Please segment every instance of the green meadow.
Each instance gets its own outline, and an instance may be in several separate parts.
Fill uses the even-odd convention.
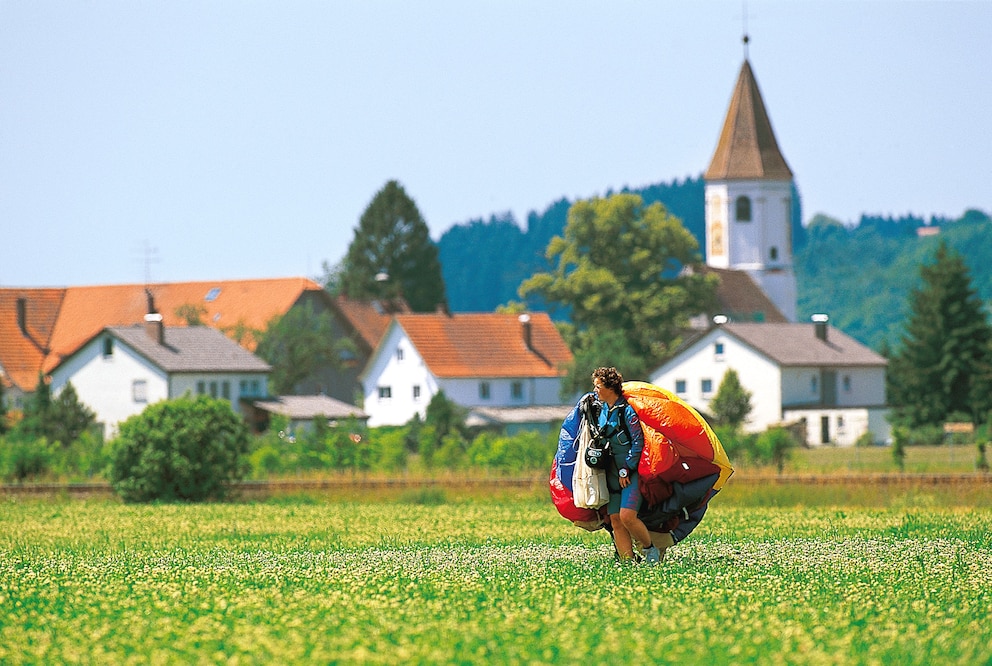
[[[197,505],[127,505],[111,500],[0,500],[0,664],[377,663],[552,664],[556,663],[807,664],[992,664],[992,503],[987,482],[973,501],[940,488],[880,489],[849,494],[843,504],[832,503],[829,489],[808,494],[802,486],[775,489],[731,480],[698,529],[657,567],[616,565],[606,534],[581,532],[559,517],[541,487],[491,498],[440,491],[401,493],[388,499],[299,496],[252,502]]]

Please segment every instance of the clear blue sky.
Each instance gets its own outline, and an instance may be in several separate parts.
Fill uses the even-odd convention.
[[[702,174],[711,157],[742,60],[743,3],[715,1],[454,0],[446,1],[222,0],[0,0],[0,286],[72,286],[153,281],[176,281],[320,275],[322,263],[342,259],[363,210],[387,180],[398,179],[417,204],[436,239],[453,224],[511,210],[519,222],[562,197],[576,198]],[[819,211],[852,223],[863,213],[960,216],[967,208],[992,209],[992,2],[750,2],[746,11],[751,61],[783,153],[795,173],[806,221]]]

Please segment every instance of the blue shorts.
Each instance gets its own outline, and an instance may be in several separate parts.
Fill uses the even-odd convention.
[[[613,515],[618,514],[621,508],[625,508],[630,509],[636,512],[641,505],[642,499],[639,489],[638,475],[635,471],[630,477],[630,484],[618,493],[611,492],[607,506],[608,514]]]

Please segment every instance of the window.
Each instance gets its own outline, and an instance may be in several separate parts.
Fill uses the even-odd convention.
[[[230,381],[223,381],[221,385],[221,394],[223,398],[229,400],[231,396],[230,393]]]
[[[479,382],[479,398],[485,400],[489,400],[491,396],[490,386],[489,382]]]
[[[513,399],[518,400],[522,400],[524,396],[523,393],[523,382],[519,381],[514,381],[511,385],[511,395]]]
[[[844,375],[842,381],[843,389],[846,393],[851,391],[852,384],[850,375]]]
[[[211,381],[209,384],[209,390],[211,398],[216,398],[218,395],[218,383],[215,381]]]
[[[206,391],[206,387],[205,382],[201,380],[202,381],[197,381],[196,385],[196,389],[197,395],[203,395]]]
[[[744,222],[751,221],[752,217],[752,207],[750,198],[746,196],[739,196],[735,202],[735,216],[737,221]]]
[[[215,301],[218,296],[219,296],[221,292],[221,288],[217,287],[214,287],[209,290],[204,299],[207,302],[211,302]]]
[[[113,338],[108,336],[103,339],[103,354],[104,358],[113,356]]]
[[[136,403],[147,403],[147,380],[134,380],[132,384],[132,389],[133,401]]]
[[[703,396],[707,396],[713,393],[713,384],[712,379],[705,378],[701,380],[701,392]]]
[[[416,401],[420,399],[421,393],[421,388],[419,385],[415,385],[412,387],[413,399]]]
[[[402,362],[404,358],[404,352],[403,348],[397,348],[396,353],[396,358],[397,362]]]
[[[714,352],[716,360],[722,360],[724,353],[724,343],[720,342],[716,342],[714,346]]]
[[[816,375],[811,377],[811,393],[817,394],[818,390],[818,379]]]
[[[683,396],[686,392],[686,388],[687,384],[685,379],[677,379],[675,382],[675,393]]]
[[[772,246],[769,253],[770,255],[770,260],[775,261],[779,260],[778,259],[778,249],[776,246]]]
[[[260,384],[259,380],[251,380],[251,395],[256,396],[262,395],[261,394]]]
[[[378,389],[378,396],[380,400],[386,400],[391,399],[391,386],[379,386]]]

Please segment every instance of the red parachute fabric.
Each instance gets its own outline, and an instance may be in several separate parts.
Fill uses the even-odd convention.
[[[638,415],[644,435],[645,444],[638,470],[641,480],[640,485],[642,494],[649,505],[657,504],[672,494],[670,484],[675,481],[685,483],[719,472],[719,476],[713,490],[718,492],[733,473],[733,469],[722,445],[711,427],[697,411],[674,394],[657,386],[644,382],[624,382],[623,395]]]

